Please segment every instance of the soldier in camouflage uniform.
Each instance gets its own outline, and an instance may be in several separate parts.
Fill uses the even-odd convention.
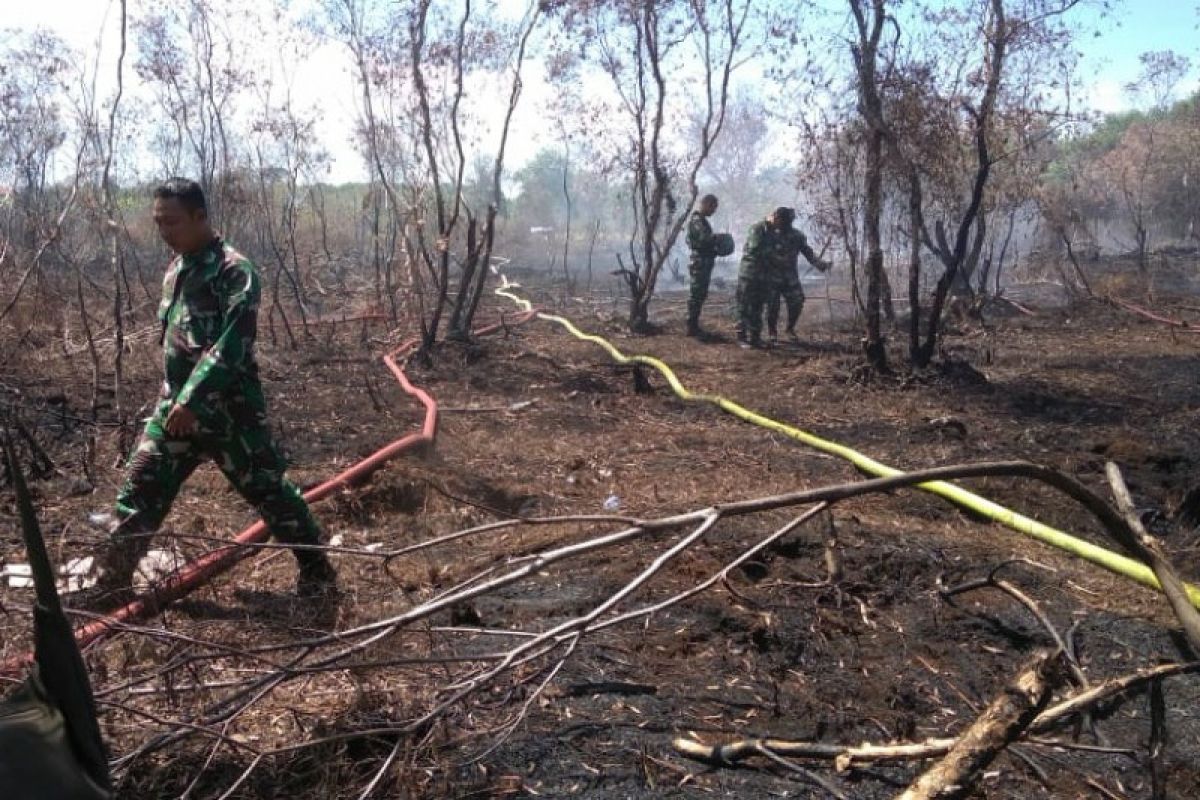
[[[692,214],[687,227],[687,242],[690,252],[689,268],[690,282],[690,290],[688,306],[687,336],[694,337],[704,336],[699,324],[699,319],[703,305],[707,297],[716,256],[713,230],[708,220],[717,210],[719,202],[715,195],[709,194],[701,198],[698,208]]]
[[[164,351],[165,379],[158,402],[129,461],[126,479],[116,499],[117,523],[108,549],[101,559],[100,595],[127,596],[133,573],[181,487],[204,458],[212,459],[233,486],[260,514],[275,538],[285,544],[318,545],[322,531],[296,486],[284,477],[286,463],[273,442],[267,423],[266,405],[253,351],[260,292],[259,276],[253,264],[211,230],[203,191],[195,182],[174,177],[155,190],[154,220],[164,241],[178,254],[167,269],[159,313]],[[294,549],[299,568],[297,592],[306,598],[336,593],[336,573],[323,552],[310,549]]]
[[[782,297],[788,309],[787,334],[796,339],[794,328],[803,309],[804,297],[797,269],[797,259],[800,254],[821,271],[829,269],[829,263],[818,258],[808,245],[806,238],[792,227],[795,215],[791,208],[779,207],[767,219],[752,226],[748,234],[739,271],[739,296],[740,318],[738,334],[743,347],[761,347],[762,317],[763,307],[774,298]],[[776,334],[778,308],[776,304],[774,317],[768,319],[772,339]]]

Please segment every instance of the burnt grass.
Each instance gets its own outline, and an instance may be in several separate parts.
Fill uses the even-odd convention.
[[[836,743],[911,741],[961,732],[1033,652],[1053,642],[1026,610],[1001,593],[985,589],[946,600],[938,592],[1017,558],[1002,574],[1037,601],[1062,634],[1070,630],[1091,683],[1185,656],[1165,601],[1146,589],[914,491],[843,502],[702,594],[638,622],[588,635],[539,697],[533,691],[546,673],[522,672],[455,706],[420,735],[342,738],[340,734],[403,724],[433,707],[462,665],[398,663],[403,659],[494,652],[505,639],[462,629],[541,631],[595,607],[647,565],[679,534],[649,537],[547,570],[378,643],[351,669],[295,676],[221,728],[225,743],[197,734],[121,766],[122,797],[162,796],[221,797],[253,763],[252,752],[318,740],[323,743],[266,757],[230,796],[250,798],[356,798],[392,755],[377,797],[823,797],[806,779],[758,759],[736,769],[714,769],[678,756],[669,744],[676,735],[715,741],[758,736]],[[682,337],[680,296],[667,295],[657,309],[664,333],[630,338],[603,303],[570,303],[565,313],[627,351],[658,354],[695,390],[721,392],[748,406],[906,469],[987,460],[1026,459],[1061,469],[1103,492],[1104,461],[1116,460],[1184,576],[1200,578],[1200,537],[1169,523],[1170,512],[1200,477],[1196,408],[1200,407],[1200,337],[1156,325],[1098,302],[1022,315],[998,306],[981,321],[954,320],[938,365],[920,374],[864,379],[854,331],[809,309],[802,344],[758,353],[736,350],[723,296],[713,299],[710,326],[725,340],[706,344]],[[706,407],[678,401],[658,375],[610,365],[602,351],[545,322],[533,322],[468,345],[444,345],[431,367],[412,366],[412,378],[438,398],[444,409],[436,450],[407,457],[314,508],[347,548],[397,547],[504,517],[602,513],[606,497],[617,495],[621,514],[653,518],[725,501],[858,480],[850,465]],[[245,561],[152,623],[159,635],[126,631],[87,651],[112,754],[125,757],[176,720],[199,715],[235,683],[269,667],[245,654],[188,661],[221,645],[245,651],[383,619],[456,585],[482,569],[556,543],[582,540],[613,528],[578,524],[504,530],[386,562],[368,553],[334,555],[344,592],[334,617],[315,619],[291,600],[294,569],[287,554],[268,552]],[[377,357],[398,336],[377,328],[314,338],[293,349],[262,336],[261,359],[273,417],[297,482],[311,486],[418,425],[418,407],[398,390]],[[89,424],[87,356],[32,328],[19,349],[8,331],[0,375],[6,397],[58,469],[33,480],[46,536],[58,560],[89,553],[100,543],[85,516],[110,504],[120,478],[120,436],[114,426]],[[1023,745],[1000,756],[974,790],[974,798],[1151,797],[1149,698],[1136,691],[1095,709],[1100,740],[1072,722],[1053,736],[1099,749]],[[790,518],[784,511],[725,520],[620,609],[668,598],[703,580]],[[194,556],[254,518],[208,465],[187,485],[160,540]],[[1200,783],[1200,679],[1184,676],[1164,683],[1168,736],[1160,769],[1169,797],[1193,796]],[[1103,535],[1072,502],[1039,486],[991,478],[970,485],[986,496],[1103,545]],[[892,797],[925,765],[900,763],[836,772],[830,763],[801,762],[855,798]],[[3,587],[2,657],[28,648],[30,592]],[[150,400],[157,383],[153,341],[143,336],[131,344],[127,409]],[[22,561],[11,493],[1,499],[0,558]],[[826,581],[826,542],[835,533],[841,580]]]

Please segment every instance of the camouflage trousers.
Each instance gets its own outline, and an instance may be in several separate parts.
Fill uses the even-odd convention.
[[[772,337],[777,334],[781,299],[787,308],[787,330],[791,331],[801,315],[805,298],[797,273],[793,271],[772,271],[765,274],[743,273],[739,276],[738,293],[739,318],[738,337],[751,341],[761,340],[763,324],[764,306],[767,312],[767,328]]]
[[[698,325],[700,314],[709,292],[710,283],[715,261],[709,258],[694,258],[689,263],[690,287],[688,305],[688,321],[690,328]]]
[[[205,458],[212,460],[242,497],[257,510],[275,539],[284,544],[318,544],[322,530],[297,487],[284,477],[286,462],[275,446],[262,414],[251,423],[240,419],[238,424],[225,412],[203,414],[196,434],[185,437],[173,437],[164,430],[165,420],[172,403],[164,399],[148,422],[128,464],[126,478],[116,500],[118,524],[112,534],[111,546],[102,560],[107,582],[126,583],[149,548],[152,534],[159,528],[183,484]],[[304,550],[295,550],[297,560],[304,563],[317,555]]]
[[[792,269],[781,272],[773,272],[768,281],[768,294],[766,304],[767,328],[770,336],[774,338],[777,334],[782,299],[787,311],[786,331],[792,332],[801,315],[805,300],[803,289],[796,271]]]
[[[742,272],[739,276],[737,292],[737,300],[739,316],[737,331],[739,339],[756,342],[761,340],[763,307],[768,297],[768,287],[764,275]]]

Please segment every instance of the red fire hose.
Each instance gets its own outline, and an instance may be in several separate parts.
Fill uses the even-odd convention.
[[[101,639],[119,624],[146,619],[156,614],[171,603],[185,596],[235,565],[254,550],[242,545],[262,543],[270,537],[266,525],[260,521],[238,534],[229,544],[187,563],[174,574],[153,585],[143,594],[127,605],[78,629],[75,634],[77,644],[82,649]],[[425,412],[420,431],[403,436],[337,475],[304,493],[306,502],[314,503],[328,496],[339,488],[360,482],[405,451],[432,446],[436,437],[438,422],[438,404],[427,392],[413,385],[396,361],[402,354],[406,355],[416,348],[417,340],[410,340],[386,354],[382,359],[406,394],[416,398],[424,407]],[[32,661],[33,653],[24,653],[0,664],[0,676],[12,677],[21,673]],[[536,311],[528,311],[510,320],[475,329],[474,335],[485,335],[511,325],[522,324],[535,316]]]
[[[1111,296],[1109,300],[1114,304],[1126,310],[1150,320],[1166,324],[1189,332],[1200,333],[1200,328],[1184,320],[1171,318],[1161,315],[1137,305]]]

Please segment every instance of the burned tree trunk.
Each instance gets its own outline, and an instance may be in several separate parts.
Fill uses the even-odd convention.
[[[857,69],[860,111],[867,125],[865,177],[865,201],[864,228],[867,250],[865,265],[868,285],[866,314],[867,334],[864,344],[866,358],[873,368],[882,371],[887,369],[886,347],[881,328],[881,316],[883,260],[881,230],[883,171],[884,167],[883,148],[886,132],[877,80],[877,53],[885,19],[884,0],[872,0],[869,21],[862,0],[849,0],[858,28],[858,42],[852,49]]]
[[[977,166],[967,207],[959,221],[958,229],[952,249],[946,249],[945,242],[935,245],[926,232],[922,234],[926,244],[943,262],[945,269],[936,286],[928,317],[926,338],[913,355],[914,367],[925,367],[931,362],[938,343],[942,313],[951,288],[968,257],[968,247],[973,228],[983,223],[979,218],[992,163],[988,141],[988,135],[1000,87],[1009,32],[1002,0],[990,0],[991,16],[989,47],[985,63],[987,82],[979,107],[965,106],[973,122]]]

